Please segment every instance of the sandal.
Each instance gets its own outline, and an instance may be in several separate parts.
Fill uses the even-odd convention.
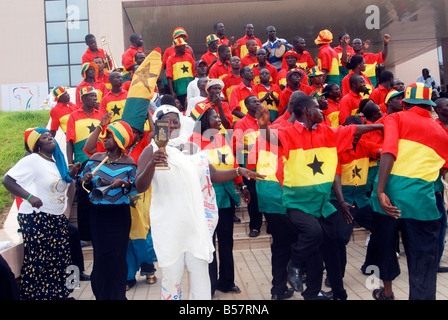
[[[149,274],[151,275],[146,275],[146,280],[147,278],[146,282],[149,284],[155,284],[157,281],[157,277],[153,274]]]
[[[384,287],[381,287],[378,289],[373,290],[372,295],[375,300],[395,300],[394,294],[392,292],[392,295],[388,297],[384,295]]]

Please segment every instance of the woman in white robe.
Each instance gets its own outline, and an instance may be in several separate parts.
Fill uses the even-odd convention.
[[[186,124],[187,119],[174,107],[163,105],[154,112],[154,121],[159,119],[170,120],[170,134],[166,152],[160,151],[154,142],[146,148],[139,159],[137,174],[135,182],[138,192],[144,192],[152,183],[152,197],[150,217],[152,226],[152,235],[159,266],[163,270],[161,299],[182,299],[181,279],[186,265],[190,278],[190,300],[211,300],[210,278],[208,272],[208,264],[212,261],[214,249],[212,241],[212,235],[217,223],[217,213],[216,198],[211,182],[222,182],[231,180],[241,175],[249,179],[263,177],[253,172],[242,168],[217,172],[209,162],[206,154],[187,141],[192,132],[191,127]],[[155,170],[155,164],[168,161],[169,170]]]

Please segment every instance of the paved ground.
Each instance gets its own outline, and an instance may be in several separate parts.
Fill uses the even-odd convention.
[[[236,275],[235,281],[242,291],[240,294],[224,293],[217,291],[213,299],[218,300],[270,300],[271,276],[271,253],[269,248],[238,250],[234,252]],[[370,287],[372,283],[371,279],[360,272],[360,268],[364,260],[366,248],[364,241],[352,241],[347,248],[348,262],[344,281],[349,300],[373,300]],[[159,280],[156,284],[149,285],[145,283],[145,278],[138,275],[136,286],[127,292],[127,299],[132,300],[160,300],[160,288],[162,275],[160,268],[156,273]],[[394,282],[394,292],[397,300],[408,300],[408,279],[406,263],[406,258],[403,253],[400,259],[401,274]],[[80,287],[73,292],[72,296],[78,300],[95,300],[91,290],[90,282],[81,282]],[[448,274],[438,273],[437,300],[448,300]],[[84,248],[86,273],[90,273],[92,266],[92,255],[91,248]],[[183,299],[188,300],[188,278],[185,273],[183,280]],[[442,266],[448,266],[448,251],[442,259]],[[295,293],[291,300],[304,300],[299,293]],[[323,285],[323,290],[327,291],[330,289]]]

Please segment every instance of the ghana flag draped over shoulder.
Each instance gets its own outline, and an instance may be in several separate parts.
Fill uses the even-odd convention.
[[[154,94],[156,83],[162,68],[162,56],[160,48],[155,48],[145,59],[135,73],[132,80],[129,90],[122,116],[122,120],[128,123],[131,127],[143,132],[150,102]]]

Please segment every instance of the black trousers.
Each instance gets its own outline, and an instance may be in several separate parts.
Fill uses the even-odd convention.
[[[375,213],[375,229],[371,236],[366,257],[366,266],[377,266],[379,273],[379,278],[384,281],[393,281],[400,273],[400,267],[397,259],[395,247],[395,242],[398,231],[401,231],[402,240],[406,255],[409,275],[409,300],[435,300],[436,296],[438,257],[439,240],[441,224],[441,220],[423,221],[405,218],[396,219],[384,214]]]
[[[97,300],[126,300],[126,290],[127,268],[126,255],[131,224],[130,205],[97,205],[91,204],[90,221],[94,259],[93,269],[91,275],[91,282],[92,290]]]
[[[248,211],[250,219],[250,221],[249,226],[250,230],[255,230],[260,231],[262,224],[262,214],[259,210],[258,205],[258,199],[256,189],[256,184],[255,186],[256,181],[254,179],[248,180],[247,179],[243,177],[243,181],[247,186],[250,193],[251,200],[247,206]]]
[[[69,237],[70,251],[71,255],[72,263],[78,267],[80,272],[85,272],[83,254],[82,252],[80,236],[79,230],[73,225],[69,223],[68,225]]]
[[[323,262],[325,262],[327,273],[333,293],[334,299],[346,299],[347,295],[342,282],[343,276],[340,247],[338,243],[338,233],[337,229],[339,216],[337,211],[326,218],[322,218],[318,219],[310,214],[297,209],[287,209],[287,212],[292,222],[298,229],[298,236],[295,242],[292,246],[292,262],[296,267],[305,268],[307,277],[307,289],[301,294],[306,299],[313,299],[320,292],[321,288],[323,273]]]
[[[91,241],[90,226],[90,220],[89,216],[90,212],[90,206],[89,193],[85,191],[80,182],[76,183],[76,190],[75,197],[77,204],[77,216],[78,228],[81,240],[86,241]],[[79,171],[81,173],[88,161],[84,161]]]
[[[233,229],[234,227],[233,216],[235,212],[235,206],[219,209],[219,218],[217,226],[213,236],[213,243],[216,244],[216,238],[218,242],[219,268],[219,274],[218,271],[218,262],[216,258],[216,250],[214,253],[214,259],[209,265],[209,270],[212,292],[213,295],[216,289],[226,291],[235,285],[234,280],[235,276],[234,269],[233,246]]]
[[[349,242],[353,231],[354,223],[347,223],[344,219],[338,201],[330,201],[333,205],[338,211],[338,215],[335,221],[337,224],[337,243],[338,243],[341,256],[340,257],[342,272],[342,274],[344,277],[347,260],[346,250],[346,246]],[[351,209],[350,211],[356,223],[361,226],[372,232],[374,227],[374,216],[370,206],[369,205],[361,208],[358,208],[355,204],[355,208]]]
[[[271,246],[271,250],[272,256],[271,260],[272,268],[272,282],[271,295],[284,293],[287,289],[287,265],[291,257],[291,245],[296,241],[298,234],[297,228],[292,223],[290,219],[285,214],[273,213],[264,213],[273,240]]]
[[[89,219],[90,211],[90,207],[89,194],[82,188],[77,188],[75,196],[77,201],[77,217],[78,227],[80,235],[80,239],[84,241],[91,241],[90,226],[90,217]]]

